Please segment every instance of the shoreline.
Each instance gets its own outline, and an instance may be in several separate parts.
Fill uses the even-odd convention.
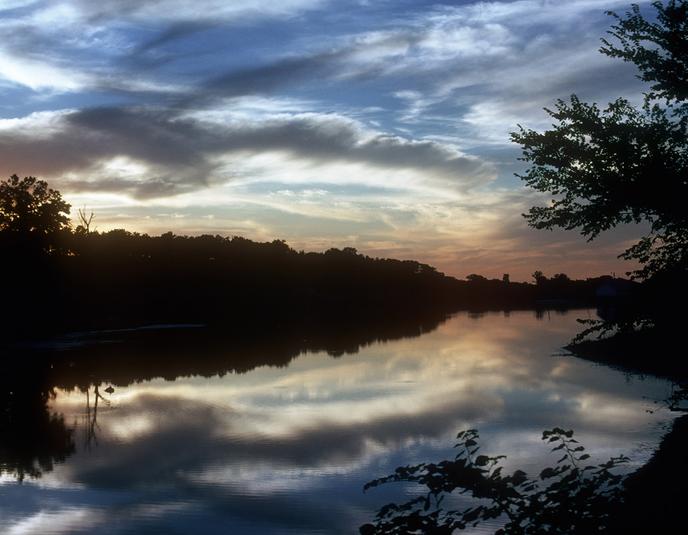
[[[624,483],[624,500],[615,513],[609,532],[614,534],[641,533],[671,533],[684,522],[682,508],[688,498],[688,413],[675,419],[648,462],[627,477]],[[677,337],[667,337],[656,331],[629,333],[599,340],[589,340],[565,346],[575,357],[637,374],[655,376],[685,385],[688,378],[688,371],[677,350]],[[675,412],[686,412],[688,409],[674,408]]]

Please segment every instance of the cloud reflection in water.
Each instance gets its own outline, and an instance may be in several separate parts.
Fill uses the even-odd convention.
[[[427,335],[372,344],[357,353],[333,359],[324,352],[305,353],[283,368],[260,366],[246,373],[204,378],[154,379],[117,388],[98,412],[97,447],[86,449],[77,441],[77,453],[50,473],[19,488],[6,481],[0,488],[0,516],[13,533],[31,533],[39,524],[41,533],[116,532],[193,532],[201,524],[205,533],[222,533],[233,530],[244,533],[349,532],[372,515],[386,495],[377,491],[374,497],[361,493],[362,484],[403,464],[449,457],[455,433],[461,428],[479,427],[486,453],[508,453],[507,464],[533,471],[550,460],[539,438],[542,430],[556,425],[573,429],[592,454],[601,458],[624,452],[641,463],[669,417],[650,402],[668,396],[669,384],[659,380],[628,377],[618,371],[557,354],[577,328],[575,320],[582,312],[552,315],[540,321],[530,312],[478,316],[460,314]],[[77,425],[76,437],[82,437],[85,394],[77,390],[60,390],[50,408]]]

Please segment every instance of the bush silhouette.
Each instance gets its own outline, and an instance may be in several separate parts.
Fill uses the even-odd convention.
[[[543,432],[542,440],[553,445],[552,451],[562,455],[554,467],[544,468],[537,478],[531,478],[523,471],[517,470],[510,475],[502,475],[501,461],[505,456],[490,456],[479,454],[478,432],[473,429],[458,433],[457,454],[454,459],[397,468],[394,474],[371,481],[364,486],[365,490],[391,482],[415,482],[427,488],[427,493],[402,504],[388,504],[379,510],[374,523],[364,525],[360,529],[361,535],[424,534],[446,534],[476,526],[485,521],[502,518],[506,521],[504,526],[496,531],[496,535],[585,534],[604,532],[614,509],[621,501],[623,477],[611,471],[629,460],[623,456],[615,457],[600,465],[584,465],[590,457],[573,437],[573,431],[556,428]],[[460,494],[467,494],[477,500],[475,505],[463,510],[447,510],[442,508],[443,500],[454,491]]]

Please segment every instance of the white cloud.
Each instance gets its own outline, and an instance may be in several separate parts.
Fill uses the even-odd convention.
[[[7,534],[10,535],[26,535],[34,533],[43,533],[48,532],[56,534],[66,534],[71,533],[75,530],[84,530],[90,527],[94,528],[104,520],[105,516],[102,512],[86,508],[78,508],[66,508],[57,511],[43,510],[33,515],[27,517],[18,522],[9,524]]]
[[[472,144],[509,144],[508,134],[519,122],[537,126],[550,124],[541,108],[552,105],[554,98],[565,98],[573,92],[602,101],[638,91],[632,66],[599,54],[600,39],[611,22],[604,14],[605,10],[628,7],[626,2],[581,0],[562,3],[537,0],[523,0],[514,2],[475,2],[455,7],[439,6],[408,21],[408,33],[415,41],[406,54],[379,66],[383,76],[397,77],[399,89],[393,94],[403,102],[403,108],[397,112],[397,120],[407,124],[455,131],[456,136]]]
[[[19,57],[0,50],[0,80],[24,86],[34,90],[76,91],[82,89],[93,80],[87,74],[46,62],[25,57]]]

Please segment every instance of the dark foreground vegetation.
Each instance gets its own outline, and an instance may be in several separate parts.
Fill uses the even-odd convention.
[[[479,454],[479,436],[476,430],[461,431],[457,436],[457,456],[452,460],[396,468],[394,474],[366,483],[366,489],[393,482],[411,482],[427,488],[425,493],[402,504],[390,504],[380,509],[374,523],[360,527],[361,535],[424,534],[447,535],[491,520],[504,521],[504,526],[496,531],[496,535],[585,534],[605,532],[621,503],[623,478],[615,470],[629,459],[623,456],[615,457],[600,465],[591,464],[583,446],[573,436],[573,431],[555,428],[543,432],[542,438],[559,458],[555,465],[544,469],[534,479],[520,469],[505,475],[500,461],[506,456],[490,456]],[[453,492],[464,495],[469,503],[455,508],[447,504]]]
[[[542,438],[558,458],[554,465],[543,469],[535,478],[520,470],[505,474],[500,461],[506,457],[479,454],[479,436],[476,430],[461,431],[457,436],[457,456],[453,459],[397,468],[393,474],[371,481],[364,486],[366,491],[384,484],[401,483],[417,485],[423,490],[418,496],[400,504],[392,503],[382,506],[373,522],[360,526],[361,535],[424,534],[447,535],[491,521],[503,524],[495,535],[582,534],[679,533],[683,524],[682,507],[685,502],[684,482],[688,474],[688,417],[684,416],[676,421],[670,433],[665,436],[658,451],[648,464],[630,475],[623,475],[618,468],[630,460],[622,455],[599,464],[592,462],[584,447],[573,438],[573,431],[556,428],[543,432]],[[451,502],[462,495],[463,503]]]
[[[618,535],[634,533],[679,533],[685,529],[685,521],[683,517],[686,495],[685,482],[688,478],[688,415],[675,420],[672,430],[664,437],[657,452],[647,464],[628,477],[624,483],[623,501],[617,513],[610,523],[609,532]]]

